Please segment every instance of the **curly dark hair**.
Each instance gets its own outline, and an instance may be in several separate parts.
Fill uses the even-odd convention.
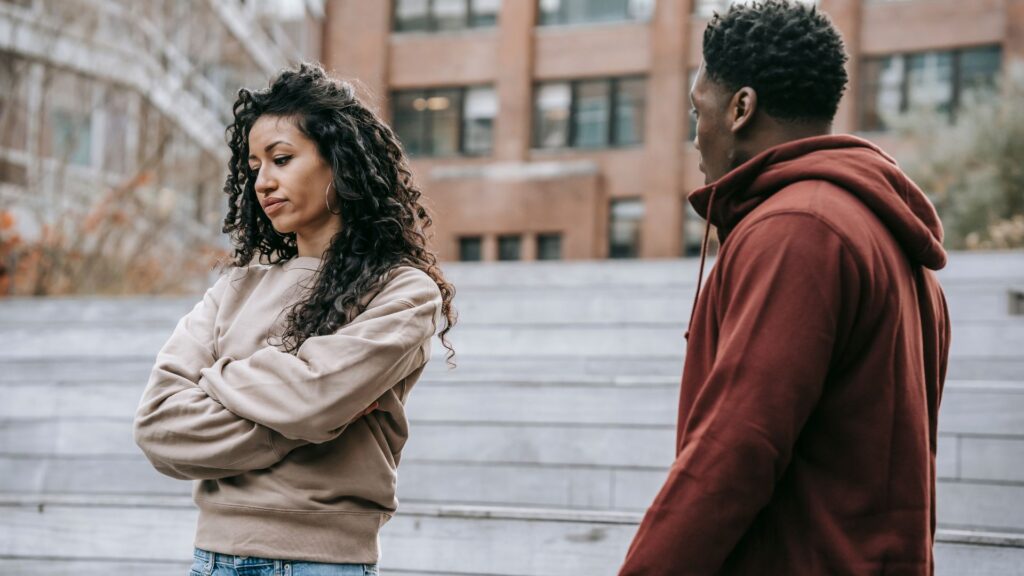
[[[367,308],[368,296],[381,289],[397,266],[405,265],[420,269],[432,278],[440,290],[445,327],[438,333],[451,365],[455,350],[445,337],[458,319],[452,305],[454,287],[445,280],[434,253],[428,248],[426,230],[433,222],[422,204],[402,147],[392,130],[356,97],[352,84],[330,78],[319,64],[303,63],[298,68],[282,71],[264,90],[241,89],[233,106],[234,122],[225,130],[231,154],[224,190],[230,201],[223,228],[234,245],[234,266],[245,267],[254,259],[274,265],[294,258],[298,252],[295,234],[278,234],[260,206],[255,189],[256,174],[249,167],[248,135],[256,120],[264,115],[292,119],[299,130],[316,144],[319,154],[332,169],[335,194],[340,209],[341,231],[333,237],[312,283],[309,297],[290,308],[281,342],[284,350],[293,353],[311,336],[331,334]]]
[[[848,59],[841,36],[828,17],[814,6],[788,0],[765,0],[742,4],[735,4],[723,15],[715,13],[703,35],[703,53],[706,76],[733,91],[746,87],[754,89],[765,112],[778,119],[796,121],[833,120],[848,80],[844,66]]]

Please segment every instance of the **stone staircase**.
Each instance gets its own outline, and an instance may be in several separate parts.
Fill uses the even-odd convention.
[[[693,261],[447,265],[448,276],[456,285],[461,322],[451,335],[458,351],[458,369],[447,371],[440,349],[408,402],[414,430],[403,457],[399,487],[401,511],[382,531],[382,573],[398,575],[594,576],[615,574],[643,511],[657,491],[672,460],[678,384],[685,345],[683,338],[697,271]],[[155,473],[132,442],[131,420],[155,353],[196,298],[0,300],[0,574],[186,574],[195,520],[188,484]],[[940,417],[938,575],[1024,575],[1024,317],[1010,315],[1010,292],[1024,290],[1024,253],[955,254],[942,276],[955,326],[950,372]]]

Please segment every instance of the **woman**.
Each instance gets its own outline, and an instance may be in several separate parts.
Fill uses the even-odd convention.
[[[444,317],[440,337],[451,361],[454,351],[444,337],[456,320],[451,305],[453,294],[426,245],[424,229],[431,224],[394,133],[354,97],[352,86],[330,79],[319,66],[305,64],[280,74],[266,91],[240,90],[228,136],[232,154],[226,186],[230,206],[223,226],[235,246],[233,265],[179,323],[159,355],[135,417],[134,439],[158,471],[178,479],[197,479],[192,492],[199,511],[192,575],[234,575],[244,566],[246,574],[322,575],[376,574],[378,531],[396,510],[396,470],[409,431],[403,404],[430,356],[430,341]]]

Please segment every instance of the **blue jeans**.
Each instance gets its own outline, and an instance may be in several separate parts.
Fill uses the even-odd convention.
[[[189,576],[378,576],[376,564],[345,564],[323,563],[238,556],[217,553],[195,548],[194,553],[194,560]]]

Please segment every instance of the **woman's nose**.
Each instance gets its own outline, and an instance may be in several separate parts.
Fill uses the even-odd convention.
[[[268,194],[277,189],[277,181],[271,177],[262,169],[258,172],[255,184],[255,189],[258,194]]]

